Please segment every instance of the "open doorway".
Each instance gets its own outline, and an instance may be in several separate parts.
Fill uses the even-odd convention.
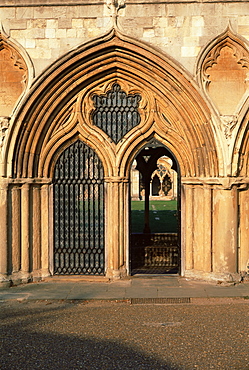
[[[130,181],[130,258],[130,267],[131,275],[140,274],[176,274],[180,273],[180,211],[181,206],[180,199],[180,173],[179,166],[174,156],[170,150],[154,139],[144,147],[137,155],[134,160],[131,168]]]

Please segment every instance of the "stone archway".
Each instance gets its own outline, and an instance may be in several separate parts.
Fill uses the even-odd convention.
[[[62,275],[103,275],[105,271],[105,236],[104,177],[102,164],[95,152],[80,140],[77,140],[64,150],[56,162],[53,179],[53,274]]]
[[[180,273],[181,269],[180,263],[181,259],[181,193],[180,170],[179,165],[175,157],[168,149],[155,139],[151,139],[135,156],[136,166],[136,170],[139,171],[143,189],[140,195],[140,201],[131,201],[130,252],[130,271],[131,275],[140,274],[175,274]],[[172,160],[172,170],[177,173],[178,183],[176,194],[176,198],[172,201],[165,197],[161,196],[155,197],[151,196],[151,180],[159,162],[164,157]],[[144,220],[144,226],[140,225],[142,222],[142,216]],[[137,213],[136,207],[140,208]]]
[[[50,274],[51,228],[51,203],[53,199],[51,188],[56,161],[67,146],[79,139],[97,153],[102,163],[104,176],[106,225],[105,229],[106,245],[106,262],[105,275],[112,278],[126,276],[129,272],[129,173],[132,161],[138,152],[153,138],[167,148],[177,159],[181,170],[182,182],[181,192],[185,204],[182,227],[182,246],[184,265],[183,271],[195,269],[212,272],[211,261],[212,239],[208,240],[209,228],[207,232],[204,250],[200,250],[203,240],[201,232],[207,223],[205,218],[192,220],[189,216],[193,210],[189,205],[202,208],[204,198],[212,197],[213,191],[206,191],[206,183],[213,184],[224,166],[222,154],[218,145],[211,111],[199,91],[195,81],[174,61],[145,44],[121,34],[116,30],[111,30],[108,34],[76,49],[62,58],[34,83],[29,95],[17,113],[6,142],[6,151],[3,172],[10,178],[5,184],[2,199],[5,212],[10,221],[8,231],[2,218],[0,226],[6,248],[13,251],[4,261],[2,269],[6,274],[7,266],[15,265],[10,274],[12,279],[20,275],[22,279],[37,278]],[[118,116],[114,120],[115,110],[102,104],[112,94],[120,94],[129,108],[127,114],[118,107]],[[107,128],[102,118],[106,109],[110,117]],[[210,208],[208,228],[211,227],[212,212]],[[191,239],[194,229],[195,235],[195,248]],[[198,199],[197,206],[193,202],[194,192]],[[204,253],[205,259],[198,260],[200,252]],[[14,264],[6,259],[15,256]],[[11,237],[6,237],[9,229],[11,229]],[[20,215],[17,222],[13,215]],[[130,114],[134,119],[130,123]],[[124,120],[127,124],[123,130]],[[7,209],[11,209],[10,216]]]

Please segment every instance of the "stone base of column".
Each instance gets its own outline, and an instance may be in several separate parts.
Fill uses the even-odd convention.
[[[51,276],[50,272],[47,270],[37,270],[31,273],[23,272],[21,271],[15,272],[7,277],[6,278],[6,282],[8,282],[9,283],[4,285],[9,286],[18,285],[22,284],[26,284],[32,282],[37,282],[41,281],[50,276]],[[1,276],[0,277],[0,283],[2,287],[2,285]]]
[[[38,282],[44,280],[44,278],[50,277],[51,275],[49,271],[45,269],[43,270],[37,270],[32,273],[32,281],[34,282]]]
[[[184,274],[183,275],[184,277],[193,279],[198,280],[213,282],[224,282],[229,283],[229,282],[233,283],[237,283],[241,282],[242,278],[241,274],[237,273],[228,273],[208,272],[204,272],[196,270],[185,270]]]
[[[127,277],[127,272],[126,268],[122,268],[124,267],[121,268],[117,270],[111,269],[107,269],[106,274],[105,276],[111,280],[116,280],[121,279]]]
[[[14,272],[13,274],[9,275],[9,278],[11,282],[11,285],[15,285],[26,284],[30,282],[32,282],[32,276],[31,274],[27,272],[20,271],[18,272]]]
[[[7,275],[1,274],[0,275],[0,289],[2,288],[6,288],[11,286],[11,281]]]

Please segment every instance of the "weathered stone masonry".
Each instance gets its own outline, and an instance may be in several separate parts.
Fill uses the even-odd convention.
[[[87,1],[27,0],[23,2],[0,0],[0,236],[0,279],[6,284],[40,279],[53,274],[53,180],[55,163],[66,148],[77,140],[81,140],[96,152],[104,167],[105,199],[105,275],[113,279],[129,275],[129,186],[131,165],[139,150],[153,138],[169,149],[178,161],[181,174],[181,275],[209,279],[238,279],[247,272],[249,257],[249,149],[248,118],[249,34],[249,1],[173,1],[133,0]],[[140,123],[129,131],[116,144],[103,130],[92,124],[93,96],[107,93],[116,82],[126,94],[139,94],[142,98],[139,104]]]

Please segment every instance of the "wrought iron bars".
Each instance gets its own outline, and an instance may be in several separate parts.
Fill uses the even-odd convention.
[[[60,156],[56,163],[53,182],[54,186],[54,274],[83,274],[104,275],[104,176],[102,164],[96,153],[89,147],[82,142],[78,140],[67,148]]]
[[[141,119],[138,110],[139,103],[142,97],[138,94],[131,94],[127,95],[121,88],[119,84],[114,83],[111,90],[105,95],[99,95],[95,94],[92,98],[94,103],[95,109],[92,114],[93,123],[102,130],[116,143],[129,131],[140,123]]]

